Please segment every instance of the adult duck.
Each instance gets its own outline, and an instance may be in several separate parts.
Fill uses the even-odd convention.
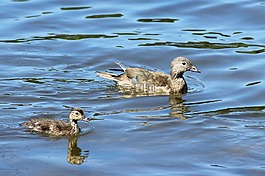
[[[183,75],[186,71],[190,71],[200,73],[200,70],[197,69],[188,58],[184,57],[176,57],[171,63],[171,68],[170,75],[162,72],[158,72],[152,71],[142,68],[138,68],[126,67],[119,63],[117,63],[122,69],[124,73],[119,75],[111,73],[103,72],[96,72],[99,76],[116,82],[118,86],[120,86],[126,89],[136,90],[137,92],[141,91],[151,93],[165,92],[168,93],[187,93],[188,87]]]

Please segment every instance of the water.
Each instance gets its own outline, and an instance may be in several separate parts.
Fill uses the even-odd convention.
[[[0,123],[0,171],[2,175],[121,175],[264,175],[265,171],[264,131],[265,127],[264,68],[265,64],[264,57],[265,45],[264,30],[265,2],[261,0],[211,1],[117,1],[108,2],[71,0],[59,1],[45,0],[2,0],[0,4],[0,17],[2,23],[0,33],[0,106],[1,110]],[[185,74],[189,87],[189,92],[181,97],[163,95],[157,96],[132,96],[118,91],[112,82],[96,76],[95,72],[116,68],[115,62],[119,61],[128,65],[157,69],[168,73],[170,61],[177,56],[185,56],[191,59],[194,65],[201,70],[201,74],[189,73]],[[20,123],[35,117],[43,117],[57,119],[67,118],[70,107],[80,107],[85,110],[86,116],[93,118],[89,125],[82,124],[86,132],[77,138],[53,138],[28,132],[19,126]]]

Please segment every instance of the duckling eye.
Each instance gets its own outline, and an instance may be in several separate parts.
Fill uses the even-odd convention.
[[[182,62],[182,65],[186,65],[186,62]]]
[[[77,112],[74,114],[78,116],[80,114]]]

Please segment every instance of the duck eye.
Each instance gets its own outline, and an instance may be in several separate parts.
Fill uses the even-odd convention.
[[[75,115],[79,115],[78,111],[77,113],[76,111]]]
[[[186,62],[182,62],[182,65],[186,65]]]

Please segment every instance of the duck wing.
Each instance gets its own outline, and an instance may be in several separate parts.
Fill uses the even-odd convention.
[[[64,121],[55,120],[51,119],[43,119],[37,118],[39,119],[31,119],[30,121],[22,123],[21,126],[27,127],[33,131],[38,132],[45,133],[49,134],[58,133],[61,131],[65,130],[69,130],[70,127],[69,124],[64,122]]]
[[[166,74],[162,72],[158,72],[146,70],[147,69],[137,68],[130,68],[126,69],[126,75],[131,79],[135,79],[137,84],[142,84],[147,83],[154,86],[167,86],[169,83],[170,75]]]

